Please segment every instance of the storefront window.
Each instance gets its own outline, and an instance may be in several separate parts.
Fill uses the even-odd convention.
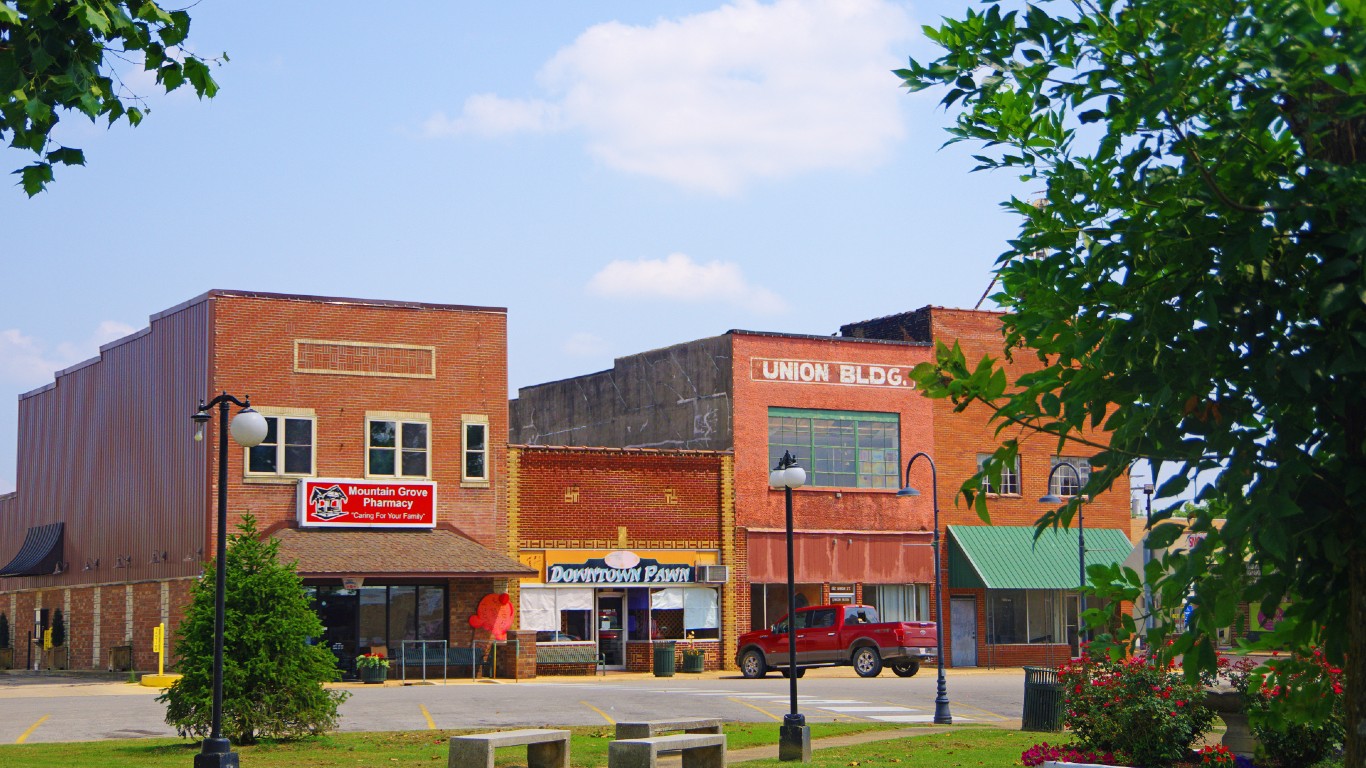
[[[402,642],[406,640],[447,640],[446,609],[446,587],[433,585],[397,586],[368,586],[353,590],[330,586],[311,586],[306,589],[325,628],[323,641],[343,658],[367,652],[371,647],[382,647],[389,656],[398,656],[402,651]]]
[[[988,644],[1039,644],[1063,642],[1061,627],[1058,593],[1050,590],[988,590],[987,596]]]
[[[765,629],[788,613],[788,592],[785,584],[751,584],[751,630]],[[798,609],[811,605],[821,603],[822,584],[797,584],[795,602]]]
[[[863,589],[863,598],[865,603],[877,609],[882,621],[930,621],[929,600],[930,589],[928,585],[865,585]]]

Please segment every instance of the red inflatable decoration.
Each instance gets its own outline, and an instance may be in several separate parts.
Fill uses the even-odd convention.
[[[505,593],[485,595],[481,600],[478,605],[476,614],[469,617],[469,624],[476,629],[481,628],[488,629],[496,641],[505,641],[507,630],[512,626],[513,614],[509,595]]]

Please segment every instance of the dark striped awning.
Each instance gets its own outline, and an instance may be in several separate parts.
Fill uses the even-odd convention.
[[[59,522],[46,525],[30,527],[19,551],[9,563],[0,569],[0,576],[31,576],[52,574],[62,559],[64,523]]]

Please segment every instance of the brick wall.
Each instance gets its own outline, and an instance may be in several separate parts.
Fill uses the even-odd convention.
[[[250,395],[254,406],[311,409],[315,412],[315,464],[317,477],[365,478],[367,411],[395,411],[429,415],[429,478],[438,483],[437,520],[449,522],[482,545],[501,550],[507,546],[497,512],[505,482],[507,408],[506,313],[498,310],[330,303],[244,296],[222,296],[216,301],[212,389]],[[295,365],[295,341],[301,339],[369,343],[382,351],[387,344],[434,347],[435,378],[398,377],[377,370],[370,375],[297,372]],[[229,527],[235,527],[244,511],[256,515],[261,529],[295,519],[295,481],[242,481],[244,451],[232,446],[229,457]],[[488,418],[490,485],[462,487],[462,413]],[[209,478],[217,477],[212,459]]]

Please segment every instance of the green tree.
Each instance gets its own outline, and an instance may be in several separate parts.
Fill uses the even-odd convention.
[[[51,639],[53,647],[60,647],[65,645],[66,641],[66,632],[65,621],[61,609],[56,609],[53,614],[51,629]]]
[[[10,647],[10,628],[7,614],[0,612],[0,650],[7,649]]]
[[[1199,499],[1219,503],[1228,520],[1218,531],[1199,513],[1191,526],[1208,534],[1200,546],[1149,571],[1168,607],[1194,592],[1192,629],[1173,640],[1190,673],[1212,668],[1214,628],[1231,624],[1240,600],[1270,616],[1287,601],[1273,639],[1301,649],[1320,643],[1334,664],[1347,663],[1349,767],[1366,763],[1366,390],[1366,77],[1366,7],[1361,0],[1077,0],[1008,5],[993,3],[925,31],[943,55],[896,72],[908,89],[946,88],[942,103],[956,114],[949,141],[980,145],[979,169],[1008,169],[1043,194],[1040,204],[1014,198],[1004,205],[1021,216],[1021,230],[997,263],[1007,354],[1037,356],[1041,369],[1007,383],[1000,360],[968,361],[958,349],[941,348],[916,377],[928,395],[990,406],[1005,439],[998,462],[1028,438],[1091,446],[1095,456],[1088,494],[1107,490],[1133,461],[1147,458],[1174,475],[1156,491],[1171,506],[1202,469],[1218,477]],[[1165,547],[1180,531],[1155,513],[1151,543]],[[1071,524],[1074,503],[1042,516],[1039,527]],[[987,504],[971,478],[961,491],[982,514]],[[1309,718],[1317,696],[1299,696]]]
[[[223,734],[238,744],[250,744],[260,737],[292,737],[323,732],[337,726],[338,708],[348,694],[323,688],[323,683],[339,678],[334,657],[327,648],[308,642],[323,634],[323,625],[310,606],[294,564],[279,564],[277,539],[260,540],[253,516],[245,515],[238,533],[231,535],[227,552],[223,687]],[[216,578],[215,563],[210,563],[193,589],[191,603],[177,633],[177,654],[182,678],[157,699],[167,704],[167,721],[182,735],[207,736],[211,725]]]
[[[188,35],[191,19],[185,10],[167,11],[151,0],[0,0],[0,138],[12,147],[36,155],[38,160],[16,171],[28,196],[39,194],[53,178],[53,165],[84,165],[83,151],[55,143],[51,136],[64,111],[77,111],[93,121],[103,118],[111,125],[123,118],[136,127],[149,110],[141,98],[129,92],[113,68],[120,61],[138,61],[169,92],[188,82],[199,97],[213,97],[219,88],[209,73],[208,61],[181,48]]]

